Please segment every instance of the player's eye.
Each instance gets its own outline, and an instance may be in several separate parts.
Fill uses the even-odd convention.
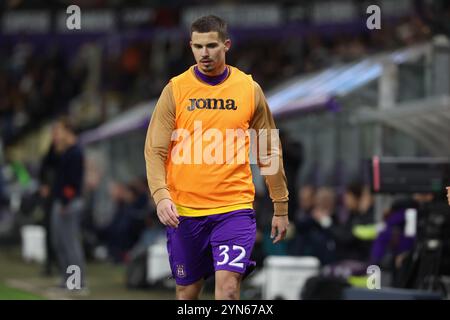
[[[219,45],[216,43],[212,43],[214,44],[208,44],[207,47],[211,49],[214,48],[215,48]]]
[[[194,47],[197,49],[201,49],[202,47],[202,45],[196,44],[194,44]]]

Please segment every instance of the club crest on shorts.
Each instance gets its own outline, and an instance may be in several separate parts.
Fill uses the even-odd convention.
[[[179,265],[176,265],[176,271],[177,275],[179,278],[183,278],[187,276],[186,275],[185,269],[183,264]]]

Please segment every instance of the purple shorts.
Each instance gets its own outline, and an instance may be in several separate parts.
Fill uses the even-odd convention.
[[[255,262],[250,260],[251,253],[255,242],[256,232],[256,226],[255,213],[253,209],[242,209],[226,213],[200,217],[180,217],[178,228],[167,227],[167,246],[172,274],[178,285],[188,285],[214,274],[218,270],[224,270],[231,271],[246,275],[254,268]]]

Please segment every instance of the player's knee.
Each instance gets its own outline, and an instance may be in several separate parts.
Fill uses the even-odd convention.
[[[185,289],[181,289],[176,291],[176,299],[179,300],[196,300],[199,298],[197,294],[195,292]]]
[[[199,299],[200,290],[195,286],[177,286],[176,291],[176,299],[179,300],[195,300]]]
[[[239,291],[240,289],[239,280],[233,277],[231,277],[221,283],[217,284],[217,297],[220,299],[231,300],[235,300],[239,299]]]

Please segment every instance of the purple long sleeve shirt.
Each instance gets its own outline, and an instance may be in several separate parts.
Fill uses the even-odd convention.
[[[390,214],[385,222],[385,228],[381,231],[376,239],[373,244],[371,254],[371,263],[379,264],[386,253],[387,249],[391,242],[394,232],[393,234],[395,228],[399,228],[401,230],[398,241],[392,249],[395,256],[399,254],[410,250],[413,248],[415,241],[416,237],[411,237],[405,236],[403,231],[405,224],[405,215],[406,209],[401,209]]]

